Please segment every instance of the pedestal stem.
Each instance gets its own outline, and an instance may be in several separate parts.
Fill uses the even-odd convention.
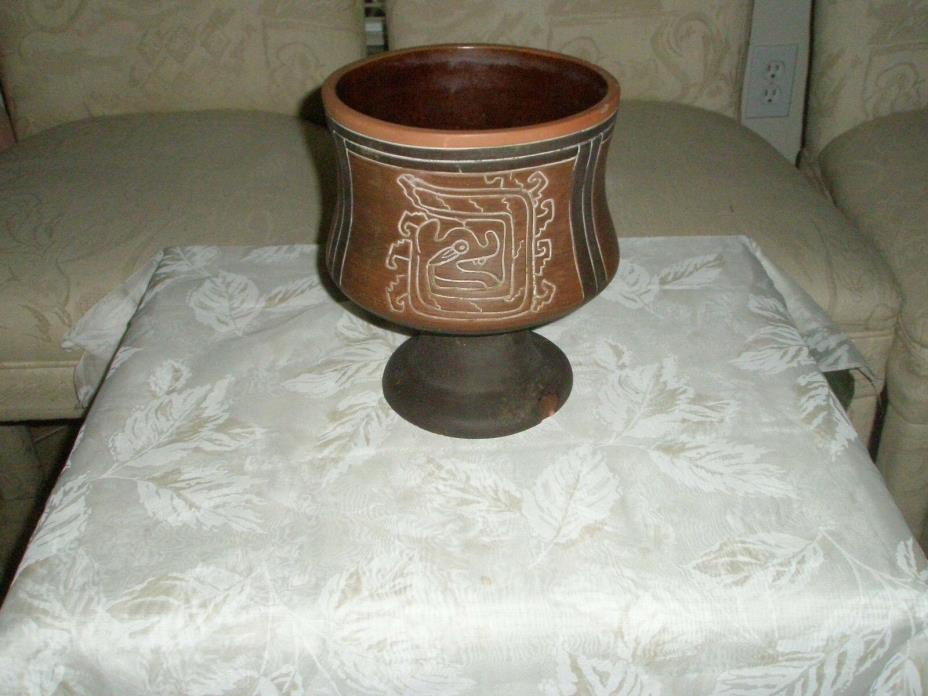
[[[553,343],[533,332],[525,330],[495,335],[473,336],[423,334],[407,340],[391,357],[383,376],[383,391],[391,407],[405,419],[431,432],[464,438],[486,438],[506,435],[530,428],[557,411],[567,398],[572,387],[572,372],[566,356]]]

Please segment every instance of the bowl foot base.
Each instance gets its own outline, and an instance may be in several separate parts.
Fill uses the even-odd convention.
[[[572,371],[568,359],[556,345],[534,332],[524,330],[502,334],[473,336],[422,334],[409,339],[396,350],[388,362],[382,380],[384,394],[391,407],[407,421],[432,432],[459,438],[490,438],[512,434],[532,427],[556,412],[567,399],[572,386]]]

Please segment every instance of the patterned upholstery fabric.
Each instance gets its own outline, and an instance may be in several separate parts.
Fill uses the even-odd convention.
[[[141,112],[210,109],[253,109],[298,114],[306,94],[317,88],[332,69],[363,56],[365,45],[359,0],[315,0],[308,2],[289,0],[148,0],[144,2],[120,0],[4,0],[0,5],[0,70],[18,138],[58,125],[91,116]]]
[[[901,288],[903,300],[900,320],[888,367],[889,406],[878,459],[889,486],[913,530],[928,539],[923,530],[928,522],[928,108],[875,119],[838,137],[825,149],[820,159],[821,172],[836,202],[876,244],[891,266]]]
[[[389,0],[387,6],[388,43],[392,49],[432,43],[481,42],[523,45],[560,51],[592,61],[611,71],[621,83],[624,98],[669,101],[695,105],[734,117],[738,113],[742,80],[753,3],[749,0],[570,0],[470,0],[460,3],[437,3],[430,0]]]
[[[59,345],[65,333],[90,307],[164,247],[177,244],[268,244],[312,242],[327,224],[323,216],[334,207],[333,181],[323,174],[335,170],[329,135],[321,128],[302,124],[293,117],[259,112],[211,111],[192,113],[129,115],[92,119],[63,125],[27,139],[0,154],[0,351],[0,420],[72,417],[80,413],[73,386],[73,369],[80,355],[63,351]]]
[[[813,157],[834,138],[857,125],[881,116],[928,106],[928,0],[815,0],[814,31],[806,147]]]

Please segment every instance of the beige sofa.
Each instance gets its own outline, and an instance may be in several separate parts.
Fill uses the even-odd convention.
[[[71,380],[79,355],[61,350],[62,336],[89,307],[165,245],[201,243],[267,244],[311,241],[325,226],[332,185],[327,136],[322,129],[296,119],[297,111],[312,112],[313,100],[304,99],[334,67],[360,56],[364,45],[360,8],[351,0],[275,3],[262,0],[130,3],[117,0],[53,3],[36,0],[10,0],[0,5],[0,72],[19,143],[0,154],[0,451],[0,456],[29,453],[21,422],[81,416]],[[746,0],[586,3],[551,0],[529,3],[507,0],[446,3],[398,0],[387,5],[391,46],[442,41],[489,41],[541,45],[586,57],[612,70],[622,82],[624,97],[609,163],[610,207],[621,235],[744,234],[753,237],[776,263],[799,282],[853,338],[877,374],[876,385],[859,379],[850,414],[863,438],[868,438],[900,302],[890,271],[874,247],[772,147],[736,122],[753,3]]]
[[[816,4],[814,44],[805,164],[816,172],[838,206],[880,250],[888,262],[902,291],[902,308],[888,362],[888,403],[877,462],[909,525],[924,544],[928,541],[928,0],[899,3],[882,0],[821,0]]]

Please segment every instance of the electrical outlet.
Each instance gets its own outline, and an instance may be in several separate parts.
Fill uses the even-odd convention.
[[[780,45],[754,46],[751,50],[746,86],[746,93],[744,118],[758,118],[785,117],[789,115],[799,45],[794,44]]]

